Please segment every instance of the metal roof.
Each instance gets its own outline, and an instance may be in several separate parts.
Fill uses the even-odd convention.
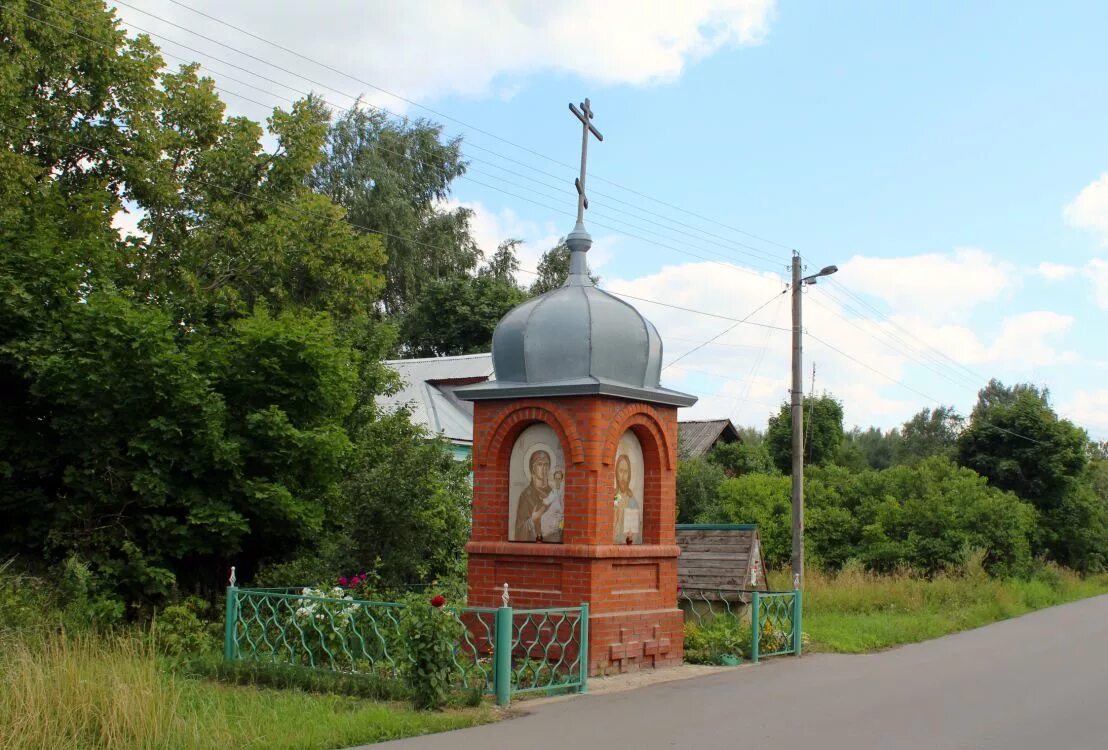
[[[564,285],[527,301],[508,312],[498,324],[493,334],[492,355],[496,381],[459,389],[458,396],[469,400],[599,394],[679,406],[692,406],[697,397],[661,387],[662,341],[655,327],[632,305],[594,286],[584,270],[583,251],[573,247],[583,239],[570,237],[572,271]]]
[[[713,420],[683,421],[678,423],[678,449],[681,456],[689,458],[707,454],[716,443],[721,440],[726,443],[737,441],[741,439],[737,430],[729,419]]]
[[[458,388],[487,380],[493,376],[492,358],[489,352],[471,355],[398,360],[389,360],[384,363],[400,375],[403,387],[393,396],[380,396],[375,400],[379,407],[389,411],[405,406],[411,413],[411,421],[455,443],[472,444],[473,406],[454,395]]]

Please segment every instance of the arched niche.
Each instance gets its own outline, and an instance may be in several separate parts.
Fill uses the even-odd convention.
[[[643,544],[643,533],[646,516],[646,480],[647,470],[641,443],[633,430],[628,429],[620,436],[613,461],[614,494],[612,507],[613,517],[613,544]]]
[[[562,446],[554,429],[546,423],[535,423],[523,429],[515,439],[509,459],[508,506],[508,541],[561,543],[563,536],[565,483],[566,463]]]

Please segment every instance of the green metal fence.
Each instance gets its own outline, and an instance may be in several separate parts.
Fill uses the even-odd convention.
[[[801,655],[802,625],[802,594],[798,589],[790,592],[768,593],[754,591],[751,595],[751,624],[752,636],[751,659],[755,664],[760,658],[788,654]]]
[[[802,655],[802,593],[798,590],[783,592],[764,592],[734,588],[683,586],[678,589],[678,605],[684,612],[686,621],[706,625],[716,617],[729,617],[738,622],[749,618],[751,631],[750,660],[757,663],[761,658],[787,654]]]
[[[399,630],[405,604],[385,601],[356,600],[337,589],[325,593],[310,589],[242,589],[232,586],[227,589],[224,654],[225,661],[255,661],[349,673],[373,674],[384,678],[399,678],[403,660],[408,659]],[[579,607],[546,609],[478,608],[446,609],[462,626],[462,635],[453,653],[453,681],[456,687],[495,693],[498,703],[507,704],[514,693],[570,691],[586,692],[588,668],[588,604]]]

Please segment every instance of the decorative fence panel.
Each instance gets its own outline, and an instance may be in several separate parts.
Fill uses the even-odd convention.
[[[684,611],[685,621],[706,627],[716,617],[732,618],[736,624],[749,621],[750,627],[749,655],[752,662],[758,662],[761,658],[787,654],[802,655],[802,596],[799,590],[784,592],[771,592],[748,590],[732,587],[685,586],[678,589],[678,606]]]
[[[349,673],[370,674],[386,678],[399,678],[403,661],[407,658],[400,627],[404,603],[360,600],[347,596],[322,595],[311,589],[241,589],[231,586],[227,591],[224,655],[226,661],[252,661]],[[446,609],[462,626],[462,635],[453,653],[455,687],[496,693],[498,703],[506,704],[514,693],[586,690],[588,670],[588,605],[570,608],[515,610],[511,607]]]

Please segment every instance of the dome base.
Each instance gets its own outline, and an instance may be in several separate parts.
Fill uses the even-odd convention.
[[[498,399],[591,395],[613,396],[641,402],[683,407],[692,406],[698,399],[694,396],[664,388],[640,387],[593,378],[583,378],[570,380],[530,383],[495,380],[454,390],[458,398],[471,401]]]

